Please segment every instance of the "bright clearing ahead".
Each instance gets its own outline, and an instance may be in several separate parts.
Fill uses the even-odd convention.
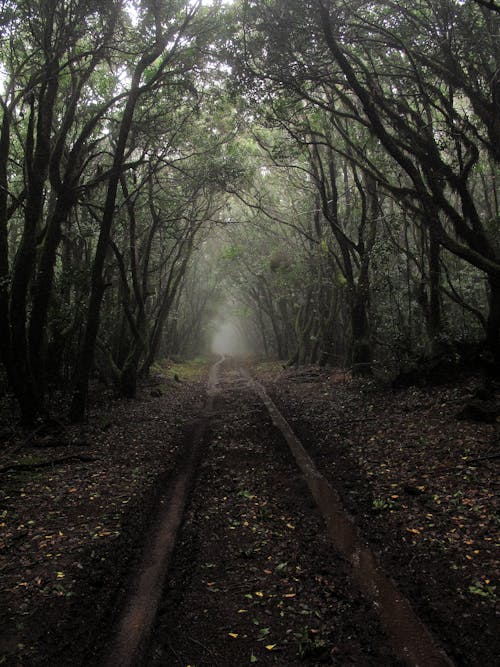
[[[248,355],[249,351],[240,331],[234,323],[226,321],[222,323],[216,331],[212,343],[212,353],[231,356],[243,356]]]

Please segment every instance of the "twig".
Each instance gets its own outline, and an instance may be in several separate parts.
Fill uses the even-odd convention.
[[[474,459],[470,459],[464,462],[468,465],[471,465],[469,464],[488,460],[492,460],[498,458],[500,458],[500,453],[495,453],[497,454],[493,454],[480,457]]]
[[[22,440],[16,444],[7,452],[5,452],[5,456],[12,456],[16,454],[31,443],[35,441],[35,438],[47,428],[47,422],[44,422],[34,429],[28,433],[26,437]],[[54,419],[51,419],[52,426],[58,426],[59,431],[63,431],[64,427],[62,423]],[[14,433],[12,437],[16,437]]]
[[[217,660],[217,654],[216,654],[207,646],[203,644],[197,640],[189,636],[186,636],[187,639],[198,646],[207,653],[214,659]]]
[[[435,473],[436,472],[440,474],[450,472],[456,470],[456,468],[462,465],[468,466],[473,465],[478,462],[489,460],[493,460],[500,457],[500,453],[484,456],[459,462],[454,466],[449,467],[440,469],[436,469]]]
[[[49,467],[71,462],[93,462],[99,459],[88,456],[80,456],[74,455],[36,463],[28,464],[12,464],[0,468],[0,474],[4,474],[13,470],[28,471],[32,469]]]
[[[53,439],[39,440],[33,440],[30,446],[34,448],[68,447],[88,447],[90,446],[88,441],[73,441],[61,439],[57,439]]]
[[[166,640],[167,647],[174,656],[179,664],[184,667],[185,662],[186,661],[182,660],[178,653],[176,652],[168,638]]]
[[[347,424],[362,423],[379,420],[382,419],[378,416],[368,417],[369,416],[357,419],[349,419],[335,420],[335,418],[332,418],[331,423],[336,426]]]
[[[0,568],[0,573],[3,574],[6,572],[8,573],[12,571],[18,573],[20,569],[20,565],[17,561],[16,563],[7,563]],[[35,566],[39,564],[44,562],[46,560],[43,558],[41,558],[30,562],[26,564],[22,564],[22,569],[25,571],[31,569]]]
[[[12,449],[7,452],[6,451],[6,455],[11,456],[15,455],[22,449],[31,441],[44,429],[43,425],[38,427],[32,431],[20,442],[14,445]]]

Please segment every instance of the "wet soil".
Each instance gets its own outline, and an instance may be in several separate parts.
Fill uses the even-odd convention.
[[[334,550],[325,533],[324,523],[282,437],[274,427],[261,400],[234,371],[224,377],[222,392],[217,399],[201,471],[194,489],[178,545],[176,558],[164,592],[163,609],[155,633],[150,654],[144,664],[153,665],[233,666],[257,663],[269,665],[398,665],[371,605],[359,592],[350,579],[348,566]]]
[[[314,368],[285,372],[263,368],[267,388],[312,456],[319,469],[339,491],[343,501],[387,573],[394,579],[420,617],[440,640],[456,664],[466,667],[496,664],[500,650],[498,591],[499,566],[498,457],[499,423],[485,424],[458,420],[457,415],[480,385],[480,378],[470,378],[439,387],[410,388],[395,393],[372,382],[352,381],[337,373]]]
[[[0,475],[0,657],[1,665],[31,666],[95,665],[103,644],[109,641],[110,624],[121,605],[130,573],[134,571],[140,558],[143,538],[161,490],[176,471],[185,435],[202,408],[205,395],[203,384],[194,382],[173,383],[162,380],[142,387],[135,401],[118,401],[108,392],[95,392],[88,421],[80,427],[61,426],[57,433],[27,435],[20,432],[3,448],[2,467],[21,465],[26,468],[14,468]],[[39,468],[29,465],[66,458],[72,460]]]
[[[142,664],[233,667],[252,663],[291,665],[398,665],[371,602],[360,593],[350,577],[351,566],[337,554],[327,536],[323,520],[290,453],[259,398],[229,365],[210,415],[211,424],[200,453],[201,463],[166,583],[151,647]],[[335,488],[385,570],[458,666],[495,665],[500,652],[497,609],[498,555],[498,459],[499,423],[479,424],[456,418],[476,390],[480,380],[468,377],[438,388],[409,388],[394,394],[370,382],[352,382],[346,374],[314,368],[283,371],[280,365],[252,366],[251,373],[262,381],[323,474]],[[206,389],[200,382],[183,381],[142,388],[138,401],[117,401],[99,394],[83,428],[65,427],[58,436],[39,434],[27,441],[21,433],[4,448],[0,467],[20,463],[29,466],[0,473],[0,664],[22,666],[98,666],[104,659],[129,586],[140,567],[145,536],[162,493],[174,485],[188,451],[186,438],[206,403]],[[68,462],[30,469],[31,463],[69,457]]]

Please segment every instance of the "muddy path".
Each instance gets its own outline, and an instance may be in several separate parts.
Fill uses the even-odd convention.
[[[475,391],[474,381],[434,390],[410,391],[396,398],[371,384],[339,383],[336,372],[313,368],[284,372],[281,366],[253,364],[248,369],[267,388],[267,397],[235,364],[223,361],[212,366],[208,387],[206,363],[193,375],[146,385],[135,403],[113,401],[111,395],[83,428],[64,432],[66,447],[82,447],[92,462],[6,475],[0,496],[7,503],[0,526],[1,618],[0,664],[17,666],[125,665],[243,665],[247,664],[334,665],[450,664],[438,644],[462,667],[497,664],[498,635],[495,614],[496,559],[495,467],[490,453],[497,426],[457,423],[452,410]],[[43,450],[45,460],[61,454],[57,449]],[[40,456],[34,443],[22,456]],[[284,422],[273,406],[277,406],[289,422]]]
[[[117,620],[113,627],[111,642],[105,651],[104,664],[108,667],[123,667],[136,665],[142,661],[150,637],[161,599],[162,589],[176,544],[177,534],[182,521],[189,494],[200,458],[209,418],[214,408],[214,401],[219,391],[219,369],[224,361],[223,357],[211,367],[208,382],[207,400],[200,416],[186,436],[176,470],[162,485],[148,530],[145,535],[143,550],[136,572],[132,576],[128,585],[128,592]]]
[[[201,453],[201,465],[192,490],[163,592],[149,649],[142,654],[141,665],[233,666],[258,663],[269,665],[447,665],[451,664],[385,577],[374,565],[368,552],[360,550],[353,530],[349,550],[333,546],[331,533],[341,525],[325,518],[311,492],[309,481],[297,465],[258,388],[238,369],[219,363],[218,381],[213,373],[207,414],[210,418]],[[370,564],[361,578],[353,574],[352,554]],[[123,657],[108,664],[126,664]],[[137,655],[129,664],[139,664]]]

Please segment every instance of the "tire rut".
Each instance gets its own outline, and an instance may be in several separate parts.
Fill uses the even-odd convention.
[[[177,472],[165,488],[145,548],[142,563],[133,582],[105,663],[106,667],[131,665],[211,667],[228,667],[257,663],[292,666],[331,665],[369,667],[401,665],[444,667],[452,665],[390,579],[383,572],[340,503],[340,497],[321,474],[261,385],[222,359],[211,368],[206,407],[184,447],[185,454]]]
[[[183,453],[176,472],[164,483],[160,492],[150,527],[146,534],[142,557],[135,573],[131,580],[126,598],[116,622],[108,650],[102,662],[105,667],[122,667],[135,666],[143,662],[149,640],[160,602],[162,588],[171,560],[188,497],[199,461],[209,418],[213,410],[215,397],[218,392],[218,372],[222,359],[210,369],[208,396],[203,412],[199,420],[193,424],[192,431],[187,435],[182,449]]]
[[[226,370],[213,408],[207,452],[192,493],[166,586],[149,655],[144,664],[204,667],[230,667],[254,663],[297,666],[328,664],[332,665],[389,666],[402,664],[391,649],[372,606],[351,582],[348,563],[333,550],[325,531],[323,519],[289,453],[284,440],[273,425],[261,399],[236,370]]]
[[[338,493],[318,470],[313,461],[261,384],[254,381],[243,368],[241,372],[264,402],[274,425],[282,434],[290,450],[325,521],[327,531],[336,549],[352,566],[351,574],[357,585],[373,603],[397,655],[409,665],[431,667],[452,667],[452,661],[437,644],[427,628],[415,613],[409,602],[383,570],[363,537],[357,529],[352,518],[345,509]]]

